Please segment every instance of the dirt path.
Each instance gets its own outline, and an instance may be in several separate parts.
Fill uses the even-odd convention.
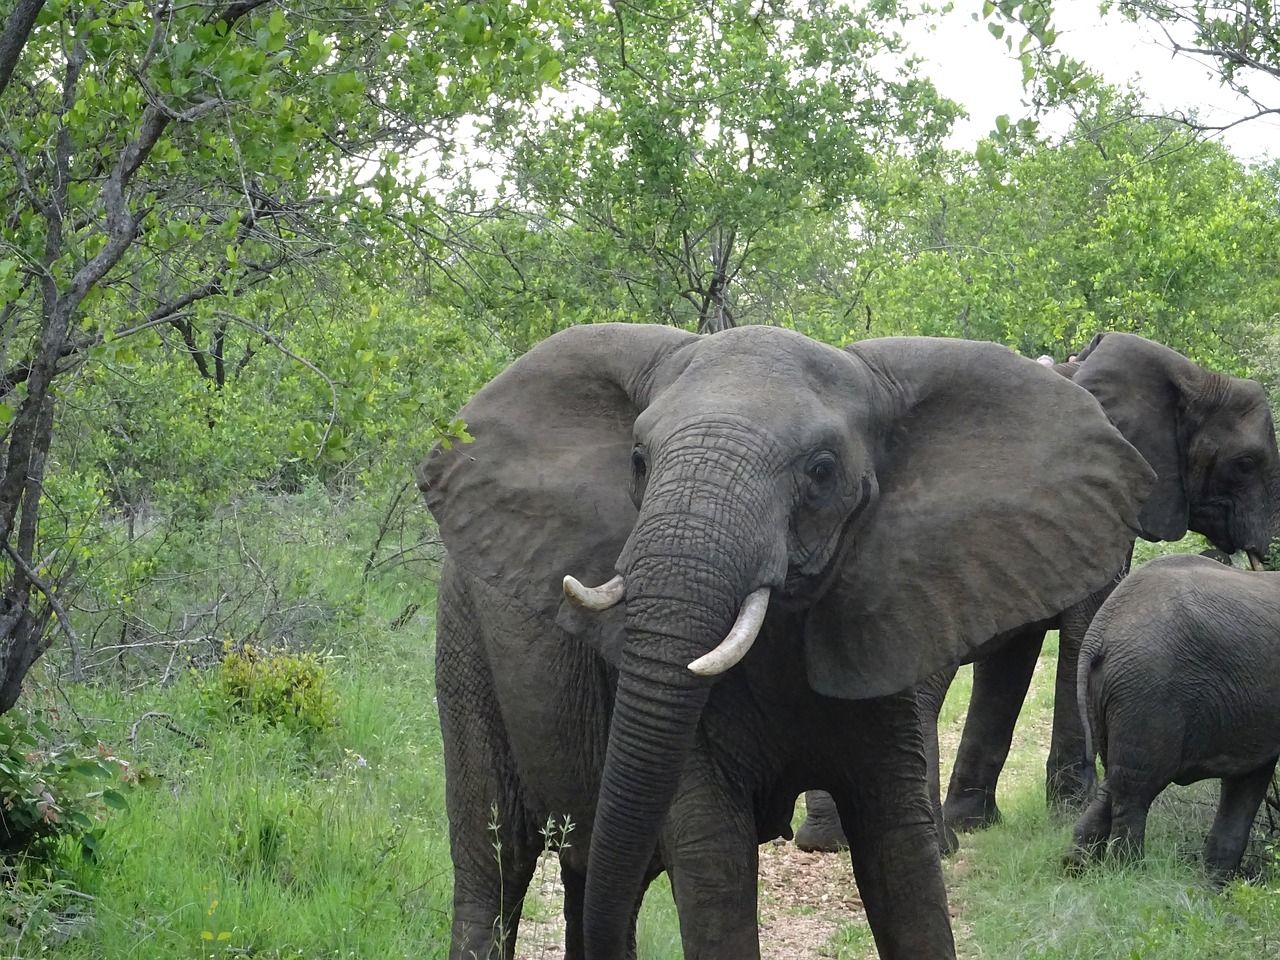
[[[793,843],[777,841],[760,847],[760,935],[762,960],[806,960],[838,957],[842,960],[875,960],[877,955],[847,854],[810,854],[799,850]],[[547,857],[539,869],[531,889],[537,893],[527,902],[517,955],[518,960],[563,960],[562,900],[558,866],[553,857]],[[960,738],[963,721],[963,714],[939,726],[944,785]],[[949,889],[969,869],[962,840],[962,850],[943,865]],[[953,900],[951,912],[957,942],[963,951],[964,925]],[[1047,739],[1047,717],[1033,733]]]
[[[873,960],[877,955],[846,854],[804,853],[792,843],[775,842],[760,847],[760,935],[762,960],[810,960],[824,957],[845,960]],[[536,876],[522,925],[517,960],[563,960],[562,890],[554,857],[546,857]],[[962,860],[952,862],[948,870],[963,869]]]

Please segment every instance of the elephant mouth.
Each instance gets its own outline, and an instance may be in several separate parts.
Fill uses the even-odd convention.
[[[1265,554],[1268,545],[1258,545],[1256,536],[1249,536],[1248,529],[1235,521],[1229,501],[1215,499],[1191,509],[1189,528],[1201,534],[1216,548],[1231,556],[1242,551],[1248,553]]]

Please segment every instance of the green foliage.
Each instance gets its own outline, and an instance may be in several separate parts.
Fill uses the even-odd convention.
[[[992,956],[1018,955],[1046,960],[1122,957],[1140,960],[1188,960],[1208,956],[1243,960],[1264,955],[1280,931],[1280,906],[1271,883],[1256,893],[1243,885],[1232,885],[1220,893],[1209,882],[1194,853],[1212,820],[1214,791],[1204,784],[1189,788],[1171,788],[1174,794],[1157,800],[1149,821],[1146,860],[1131,866],[1101,865],[1076,878],[1064,875],[1058,861],[1070,838],[1070,823],[1056,822],[1044,811],[1042,788],[1025,780],[1000,798],[1005,820],[1001,827],[965,837],[958,858],[965,864],[964,875],[955,888],[973,943]]]
[[[73,586],[91,559],[76,541],[106,494],[127,510],[156,495],[197,513],[281,468],[288,451],[316,473],[343,469],[364,452],[351,422],[425,391],[419,383],[411,395],[392,373],[388,393],[362,381],[378,376],[381,346],[350,338],[350,354],[310,361],[289,346],[294,325],[323,315],[327,282],[403,283],[406,260],[441,255],[431,171],[448,155],[457,118],[534,97],[561,69],[551,36],[564,12],[557,2],[375,3],[365,0],[165,5],[48,0],[32,25],[6,15],[3,78],[6,108],[0,118],[0,189],[9,204],[0,239],[0,443],[8,446],[0,481],[0,539],[23,562],[0,570],[0,604],[10,625],[0,636],[5,691],[17,690],[27,666],[47,648],[57,588]],[[301,412],[271,402],[281,372],[260,356],[285,357],[323,382],[324,402]],[[97,490],[100,502],[67,510],[48,499],[45,471],[73,473],[76,491]],[[70,442],[87,456],[73,466],[50,453],[55,432],[79,421],[99,421]],[[322,371],[331,364],[351,374],[351,387]]]
[[[299,957],[338,960],[354,957],[445,957],[451,892],[441,763],[430,679],[430,652],[420,635],[400,639],[381,616],[368,620],[369,655],[333,679],[341,700],[338,734],[322,743],[307,743],[284,728],[258,723],[222,725],[203,710],[200,693],[189,681],[121,696],[102,688],[80,690],[84,706],[106,722],[129,723],[144,710],[162,709],[201,741],[199,747],[161,726],[149,726],[139,738],[139,753],[175,788],[141,792],[112,831],[97,862],[76,867],[70,879],[98,904],[92,924],[57,947],[61,959],[206,957],[216,949],[281,960]]]
[[[477,231],[466,264],[477,272],[477,308],[516,354],[569,323],[603,320],[658,321],[708,332],[745,322],[785,321],[791,296],[819,288],[817,273],[840,269],[825,241],[839,237],[847,211],[877,194],[877,158],[901,153],[926,159],[936,152],[959,108],[936,93],[904,53],[897,27],[913,18],[905,6],[894,2],[845,5],[735,3],[661,4],[639,7],[581,3],[578,18],[559,38],[564,50],[564,83],[584,96],[550,101],[495,126],[490,141],[511,160],[499,196],[513,198],[511,213]]]
[[[337,723],[338,703],[328,666],[318,654],[277,649],[260,650],[249,644],[235,646],[228,644],[218,669],[216,681],[202,687],[208,701],[233,715],[250,716],[297,731],[314,733],[331,729]]]
[[[103,743],[86,738],[79,742],[61,742],[44,719],[15,709],[0,717],[0,855],[50,857],[60,838],[67,837],[76,842],[85,856],[93,855],[103,835],[103,815],[106,808],[125,809],[128,803],[120,792],[106,784],[134,782],[136,776],[127,763],[116,758]]]
[[[1280,271],[1269,253],[1280,240],[1272,178],[1264,171],[1248,170],[1216,144],[1197,142],[1167,122],[1131,120],[1132,103],[1104,90],[1065,140],[1004,158],[997,190],[968,158],[958,155],[949,174],[903,200],[897,220],[914,226],[894,231],[866,253],[883,265],[866,284],[865,305],[880,320],[868,330],[823,330],[827,339],[896,332],[999,341],[1031,357],[1044,352],[1063,360],[1103,329],[1134,332],[1166,344],[1213,368],[1246,373],[1248,350],[1259,332],[1280,312]]]

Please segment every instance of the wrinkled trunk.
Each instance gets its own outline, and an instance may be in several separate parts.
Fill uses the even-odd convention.
[[[624,955],[629,921],[664,820],[696,738],[698,725],[713,680],[692,674],[687,665],[718,645],[732,626],[744,596],[757,585],[755,554],[723,530],[723,517],[711,518],[714,507],[699,511],[686,483],[680,496],[648,497],[632,540],[627,573],[627,632],[590,850],[584,912],[587,955],[592,960],[611,960]]]
[[[695,738],[699,719],[711,685],[699,679],[695,684],[675,673],[684,666],[662,667],[663,677],[653,677],[654,667],[630,651],[624,656],[594,826],[586,889],[584,927],[588,959],[609,960],[624,956],[629,919],[642,887],[644,874],[655,849],[657,836]]]

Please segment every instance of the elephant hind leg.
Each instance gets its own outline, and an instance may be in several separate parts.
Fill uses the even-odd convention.
[[[1111,804],[1111,826],[1109,852],[1112,858],[1121,863],[1140,861],[1145,855],[1145,830],[1150,806],[1156,797],[1171,780],[1165,779],[1153,786],[1148,780],[1137,784],[1122,781],[1121,777],[1109,773]]]
[[[842,828],[835,802],[829,793],[819,790],[811,790],[805,792],[806,816],[795,835],[795,843],[802,851],[832,853],[848,848],[849,844]]]
[[[1225,778],[1221,782],[1220,799],[1214,822],[1204,844],[1203,860],[1216,881],[1224,881],[1237,871],[1246,848],[1254,819],[1269,786],[1276,766],[1276,757],[1257,769],[1241,776]]]
[[[1096,861],[1104,851],[1112,826],[1112,802],[1108,786],[1105,780],[1099,784],[1089,805],[1076,823],[1072,844],[1063,855],[1063,866],[1070,872],[1080,871],[1091,862]]]
[[[924,741],[929,794],[937,831],[940,851],[943,856],[951,856],[959,847],[958,838],[954,829],[944,816],[941,797],[940,776],[940,749],[938,737],[938,723],[941,710],[951,685],[958,671],[957,667],[948,667],[927,678],[917,689],[916,697],[921,719],[922,732]]]
[[[973,686],[960,746],[955,759],[944,809],[944,819],[954,829],[961,832],[982,829],[1000,821],[1001,815],[996,802],[997,785],[1011,746],[1016,723],[1028,690],[1045,635],[1043,624],[1019,629],[1002,647],[973,665]]]

